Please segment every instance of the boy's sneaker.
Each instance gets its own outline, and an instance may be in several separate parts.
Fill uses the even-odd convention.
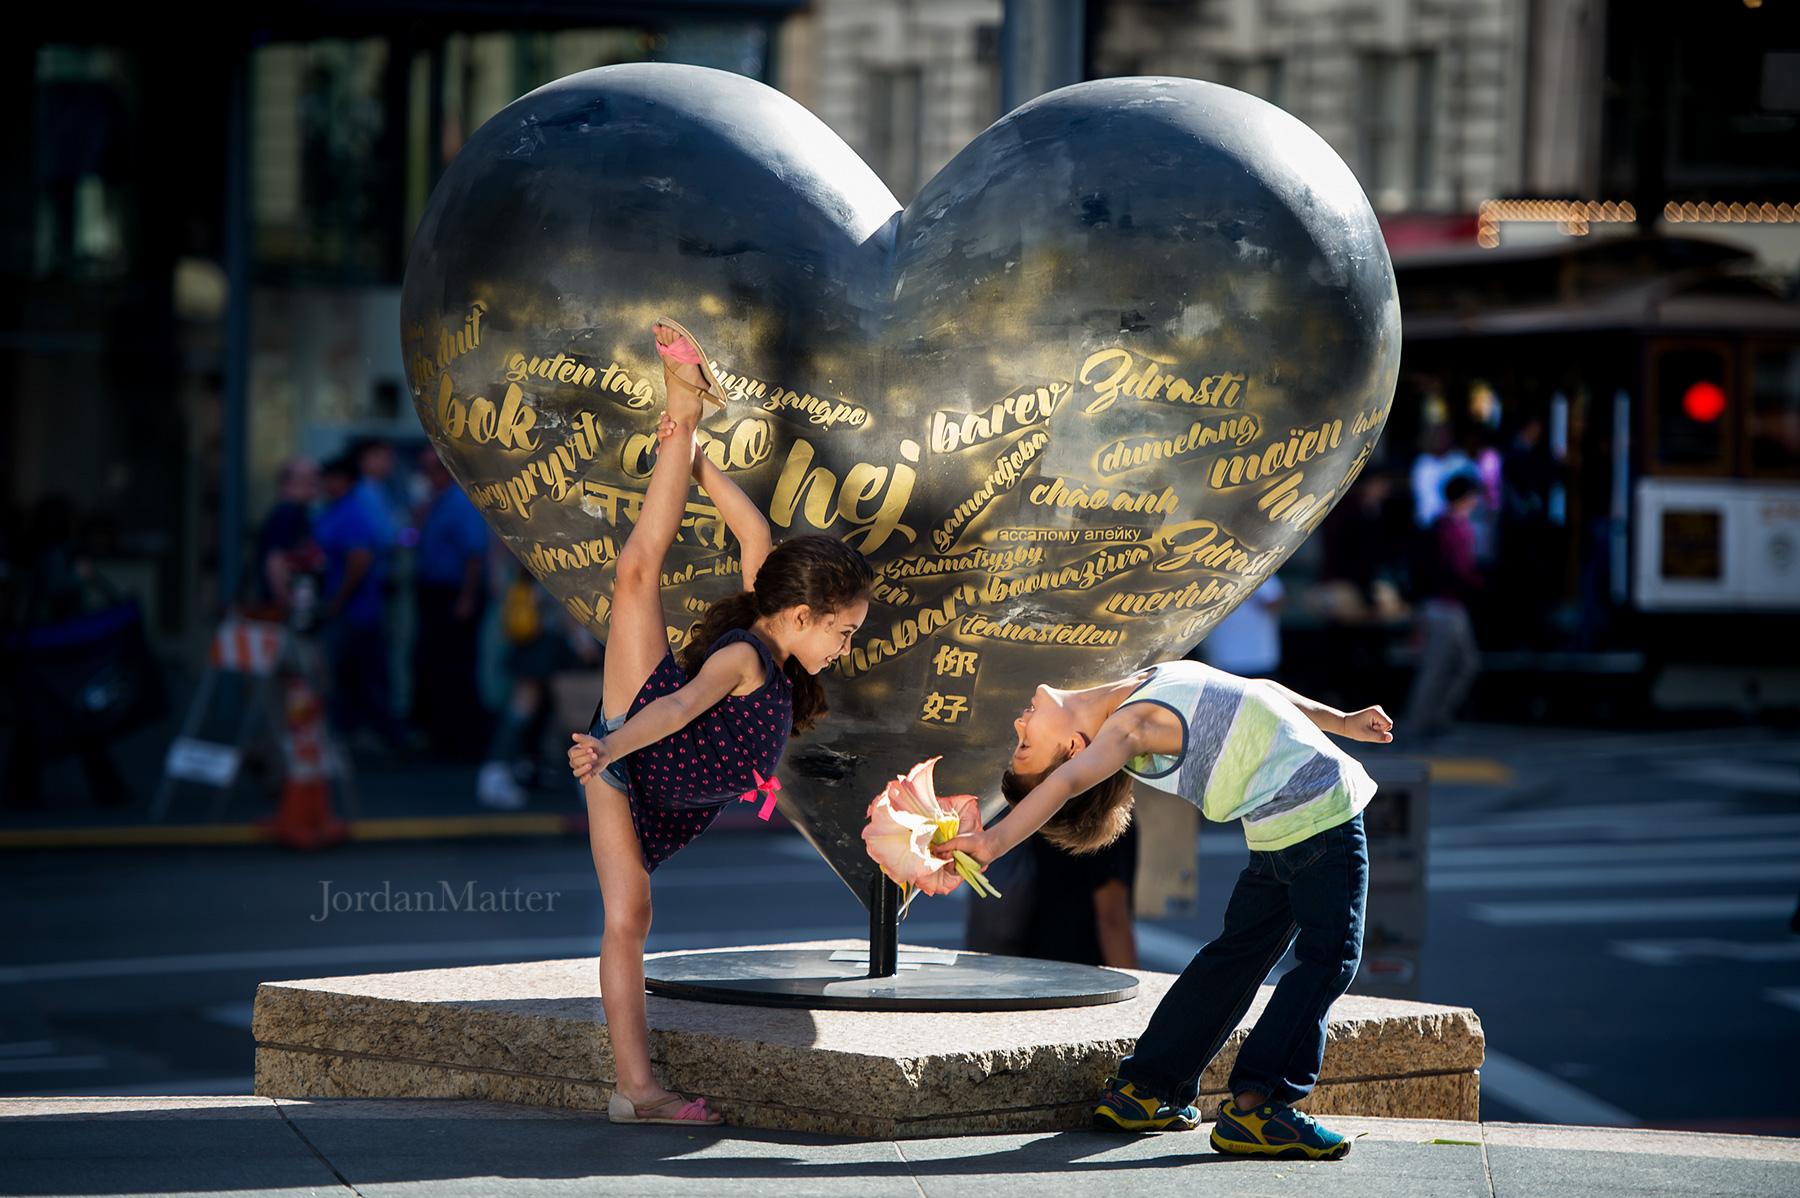
[[[1118,1078],[1109,1078],[1106,1089],[1094,1111],[1092,1124],[1100,1130],[1134,1132],[1185,1131],[1196,1129],[1201,1120],[1200,1111],[1193,1105],[1173,1107],[1154,1096],[1139,1091],[1130,1083]]]
[[[1279,1103],[1266,1103],[1251,1110],[1241,1110],[1229,1099],[1221,1103],[1209,1142],[1215,1150],[1227,1154],[1336,1161],[1349,1153],[1353,1141],[1321,1126],[1306,1113]]]

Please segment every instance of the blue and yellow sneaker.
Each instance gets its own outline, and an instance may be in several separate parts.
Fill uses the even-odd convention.
[[[1099,1130],[1133,1132],[1187,1131],[1198,1128],[1201,1118],[1199,1110],[1193,1105],[1173,1107],[1154,1096],[1139,1091],[1130,1083],[1118,1078],[1109,1078],[1106,1089],[1094,1111],[1092,1123]]]
[[[1231,1099],[1222,1102],[1209,1141],[1216,1151],[1227,1154],[1320,1160],[1339,1160],[1349,1153],[1353,1141],[1321,1126],[1306,1113],[1279,1103],[1267,1103],[1248,1111],[1239,1109]]]

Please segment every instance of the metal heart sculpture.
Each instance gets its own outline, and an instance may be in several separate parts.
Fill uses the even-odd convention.
[[[1366,461],[1389,413],[1401,345],[1394,276],[1375,217],[1349,169],[1317,135],[1278,108],[1226,87],[1177,78],[1123,78],[1073,85],[1026,104],[980,134],[903,208],[852,150],[797,102],[751,79],[699,67],[636,63],[589,70],[535,90],[497,114],[468,141],[436,186],[410,252],[401,307],[407,374],[423,427],[495,531],[576,619],[604,639],[613,560],[639,509],[664,392],[650,324],[667,314],[694,331],[739,402],[704,425],[705,449],[765,510],[776,535],[829,531],[858,547],[879,569],[875,599],[853,649],[825,680],[833,711],[784,761],[781,808],[861,899],[874,873],[859,836],[869,798],[911,764],[941,753],[940,790],[996,795],[1016,716],[1037,683],[1083,686],[1186,651],[1314,530]],[[696,489],[664,577],[671,641],[681,641],[702,607],[736,587],[734,551],[717,513]]]

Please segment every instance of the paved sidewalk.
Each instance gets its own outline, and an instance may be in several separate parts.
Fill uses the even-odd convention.
[[[1246,1161],[1211,1153],[1205,1132],[1125,1138],[1083,1132],[898,1141],[856,1141],[787,1133],[610,1125],[602,1115],[455,1100],[291,1100],[220,1098],[0,1099],[0,1194],[402,1195],[779,1195],[1031,1198],[1114,1189],[1120,1195],[1332,1195],[1336,1198],[1513,1198],[1530,1195],[1792,1195],[1800,1192],[1800,1140],[1627,1130],[1341,1118],[1332,1125],[1363,1134],[1350,1158],[1338,1163]]]

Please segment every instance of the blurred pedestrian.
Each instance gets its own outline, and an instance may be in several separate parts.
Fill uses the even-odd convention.
[[[292,587],[297,576],[317,570],[320,563],[312,532],[313,507],[319,496],[319,473],[317,464],[307,457],[295,457],[281,465],[277,478],[277,500],[263,520],[257,535],[255,605],[270,612],[276,618],[283,618],[292,606]]]
[[[315,525],[314,536],[324,557],[321,618],[332,675],[330,703],[333,722],[342,733],[370,733],[391,750],[403,746],[403,735],[391,706],[384,608],[384,585],[391,566],[392,545],[362,495],[357,492],[357,470],[348,458],[337,458],[323,466],[321,478],[326,504]]]
[[[391,549],[397,544],[400,528],[406,524],[405,504],[394,496],[392,480],[395,464],[395,453],[391,443],[380,437],[361,438],[352,446],[349,456],[356,474],[355,489],[369,516],[372,526],[384,545]]]
[[[1557,576],[1550,564],[1558,560],[1557,541],[1551,516],[1551,493],[1556,481],[1556,467],[1544,443],[1544,421],[1534,415],[1522,422],[1514,434],[1502,462],[1499,530],[1493,589],[1496,593],[1486,614],[1504,624],[1504,632],[1513,643],[1535,641],[1546,626],[1550,595],[1547,579]]]
[[[1250,678],[1268,677],[1278,671],[1281,662],[1281,640],[1279,614],[1285,603],[1286,592],[1277,575],[1271,575],[1219,622],[1190,656],[1227,672]]]
[[[1469,456],[1456,446],[1453,431],[1448,423],[1441,422],[1431,426],[1426,439],[1426,450],[1415,459],[1411,472],[1411,483],[1415,506],[1415,524],[1420,528],[1430,528],[1444,507],[1444,485],[1452,476],[1463,473],[1473,474],[1474,466]]]
[[[486,569],[489,534],[483,519],[442,463],[434,449],[427,446],[419,456],[420,471],[432,490],[420,517],[415,573],[416,633],[413,657],[413,718],[438,754],[468,759],[481,755],[480,729],[485,723],[477,682],[478,647],[487,590]]]
[[[602,648],[589,633],[575,625],[521,567],[506,587],[501,606],[501,631],[507,643],[505,666],[510,685],[509,696],[477,780],[477,800],[482,806],[515,811],[527,802],[525,787],[539,781],[541,745],[554,700],[552,680],[556,674],[575,669],[598,669]]]
[[[16,607],[4,613],[7,626],[0,672],[8,686],[6,726],[12,734],[1,806],[36,810],[45,806],[41,788],[43,766],[56,757],[71,753],[78,757],[92,802],[109,808],[129,804],[135,795],[111,759],[111,735],[90,732],[87,717],[104,717],[110,713],[91,706],[96,697],[109,705],[128,682],[135,662],[127,661],[110,640],[91,637],[90,628],[110,602],[78,535],[76,505],[65,495],[54,493],[43,496],[32,509],[10,565]],[[105,684],[90,695],[83,677],[93,674],[90,663],[69,660],[70,641],[90,645],[99,653],[116,657],[97,677]],[[46,641],[53,652],[39,655]]]
[[[1447,730],[1479,672],[1480,656],[1468,610],[1485,583],[1476,565],[1473,513],[1481,501],[1479,485],[1469,474],[1456,474],[1444,482],[1444,509],[1433,523],[1425,540],[1414,577],[1420,588],[1418,628],[1421,639],[1420,657],[1404,720],[1412,737],[1429,737]]]
[[[1031,906],[1025,925],[1024,956],[1114,968],[1137,968],[1138,962],[1133,920],[1133,889],[1138,856],[1138,829],[1133,822],[1117,840],[1094,853],[1077,855],[1034,835],[1028,842],[1033,860],[1033,881],[1030,888]]]

